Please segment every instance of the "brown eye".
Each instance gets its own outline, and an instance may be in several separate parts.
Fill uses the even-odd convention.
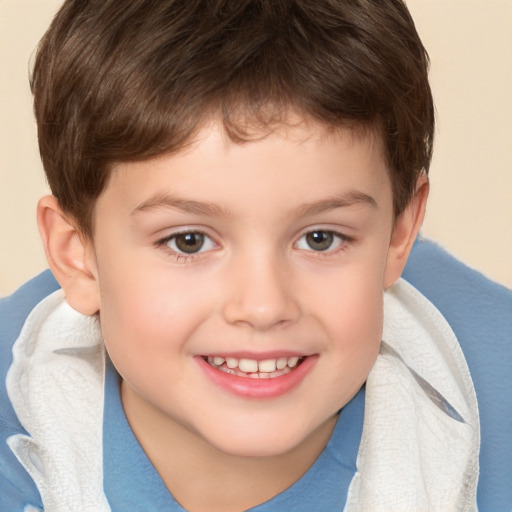
[[[334,233],[327,231],[318,230],[310,232],[305,235],[305,240],[309,248],[315,251],[324,251],[329,249],[333,245],[334,239]]]
[[[175,257],[177,261],[182,262],[187,261],[201,254],[216,250],[219,246],[209,235],[201,231],[195,231],[191,229],[190,231],[185,230],[181,232],[176,232],[154,243],[158,247],[164,247]]]
[[[336,249],[341,248],[351,240],[341,233],[334,231],[323,229],[315,229],[308,232],[305,232],[297,241],[294,245],[295,248],[305,251],[322,252],[334,252]]]
[[[212,242],[207,236],[199,232],[187,232],[174,235],[168,240],[167,245],[176,252],[187,254],[192,254],[200,252],[205,249],[211,248]]]

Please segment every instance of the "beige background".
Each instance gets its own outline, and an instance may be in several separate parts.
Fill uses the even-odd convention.
[[[408,4],[432,60],[431,78],[438,112],[438,127],[435,154],[431,172],[432,192],[423,233],[437,240],[459,258],[512,289],[512,0],[409,0]],[[35,206],[38,198],[47,191],[39,158],[28,83],[28,62],[38,41],[61,2],[57,0],[0,0],[0,295],[8,294],[27,279],[46,267],[35,224]]]

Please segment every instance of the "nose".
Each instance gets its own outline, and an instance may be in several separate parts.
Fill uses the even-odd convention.
[[[301,314],[298,298],[294,292],[295,288],[291,272],[286,269],[286,265],[274,258],[260,256],[241,260],[235,269],[231,268],[229,279],[228,293],[223,305],[223,316],[228,323],[241,326],[247,326],[259,331],[266,331],[275,327],[288,325],[297,322]]]

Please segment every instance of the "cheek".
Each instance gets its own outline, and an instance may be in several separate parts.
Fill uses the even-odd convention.
[[[102,275],[101,300],[100,314],[104,339],[108,351],[114,363],[133,365],[150,365],[159,360],[165,360],[167,364],[186,350],[186,342],[209,314],[211,300],[208,293],[198,293],[199,288],[196,283],[166,269],[160,269],[154,264],[146,266],[141,265],[128,269],[114,270]]]
[[[365,374],[371,369],[377,355],[381,341],[383,324],[383,304],[382,291],[378,290],[374,293],[366,293],[362,292],[353,295],[348,299],[343,301],[339,314],[340,318],[334,325],[337,333],[336,340],[337,348],[341,351],[341,355],[344,365],[348,360],[356,374],[359,370]]]
[[[158,355],[159,347],[163,342],[162,335],[165,329],[155,329],[159,324],[154,316],[154,311],[142,301],[137,300],[133,297],[114,297],[110,296],[108,300],[103,300],[102,309],[100,313],[102,331],[106,348],[115,366],[123,377],[137,368],[139,372],[143,373],[147,372]]]
[[[352,295],[351,299],[344,301],[339,311],[339,319],[331,324],[332,328],[332,371],[329,375],[329,381],[326,385],[326,389],[339,390],[336,400],[337,406],[341,406],[348,402],[357,392],[366,380],[378,356],[382,334],[383,318],[382,310],[383,306],[382,291],[371,294],[364,292]]]
[[[318,303],[323,303],[325,311],[331,314],[331,322],[340,324],[345,329],[351,329],[356,333],[359,329],[363,332],[379,331],[382,327],[383,297],[383,264],[366,262],[361,257],[361,260],[345,267],[336,270],[330,275],[324,276],[323,297],[318,296],[313,300]]]
[[[348,293],[341,300],[341,305],[347,318],[351,319],[350,326],[355,333],[368,334],[372,333],[380,338],[382,331],[383,307],[383,289],[380,281],[365,276],[361,279],[355,279],[350,283]]]
[[[369,266],[360,264],[359,268],[353,266],[345,272],[340,272],[336,280],[332,279],[329,291],[322,299],[317,297],[315,301],[323,301],[324,307],[320,314],[324,317],[322,322],[328,331],[328,336],[331,341],[336,364],[345,376],[351,375],[351,379],[355,382],[365,378],[372,366],[378,353],[382,334],[383,322],[383,300],[382,277],[379,271]]]
[[[105,302],[104,315],[101,324],[106,349],[115,367],[125,382],[142,396],[153,396],[159,389],[165,387],[161,377],[171,374],[178,380],[180,374],[176,370],[184,354],[187,327],[177,307],[172,308],[155,294],[145,295],[139,291],[138,295],[130,297],[112,297]]]

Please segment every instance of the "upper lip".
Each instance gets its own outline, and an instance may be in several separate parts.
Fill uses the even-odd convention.
[[[245,359],[260,361],[284,358],[296,357],[301,358],[309,356],[310,354],[301,353],[296,351],[284,350],[275,350],[273,351],[255,353],[246,351],[235,351],[237,352],[229,351],[225,352],[221,351],[217,352],[211,352],[200,355],[203,357],[213,357],[218,356],[226,358]]]

